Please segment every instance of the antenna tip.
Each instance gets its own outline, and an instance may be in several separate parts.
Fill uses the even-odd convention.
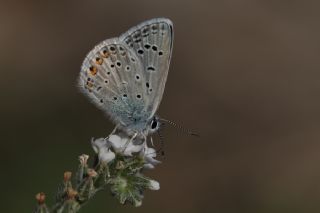
[[[190,135],[198,137],[200,137],[200,135],[196,133],[190,132]]]

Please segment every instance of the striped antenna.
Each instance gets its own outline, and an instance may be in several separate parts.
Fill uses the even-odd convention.
[[[162,118],[159,120],[167,123],[177,128],[182,132],[187,134],[190,135],[198,137],[200,137],[200,135],[184,128],[181,126],[169,120],[163,119]]]

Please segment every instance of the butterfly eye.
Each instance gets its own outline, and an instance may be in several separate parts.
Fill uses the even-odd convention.
[[[151,129],[153,129],[157,128],[158,124],[158,122],[154,119],[151,124]]]

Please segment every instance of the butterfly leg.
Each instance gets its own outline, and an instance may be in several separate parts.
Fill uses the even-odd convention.
[[[116,125],[112,132],[104,139],[107,140],[111,134],[112,136],[116,131],[118,127],[118,125]]]
[[[151,143],[151,144],[154,148],[154,144],[152,136],[150,139]]]
[[[138,133],[137,132],[135,133],[134,134],[130,139],[130,140],[127,141],[122,151],[124,154],[124,152],[129,144],[132,143],[133,140],[137,137]]]
[[[147,136],[146,135],[142,133],[144,139],[144,143],[143,141],[144,145],[143,152],[145,153],[146,152],[148,148],[147,143]],[[152,137],[151,140],[152,142]]]

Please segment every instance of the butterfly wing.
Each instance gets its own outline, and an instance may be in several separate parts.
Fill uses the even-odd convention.
[[[160,104],[163,94],[168,73],[173,44],[173,24],[169,19],[163,18],[156,18],[144,22],[132,28],[125,33],[121,35],[119,39],[128,45],[132,49],[135,51],[140,60],[141,60],[144,72],[143,73],[145,81],[144,84],[147,96],[145,108],[147,112],[150,112],[149,119],[153,117]]]
[[[124,127],[132,125],[132,119],[136,111],[142,111],[144,104],[145,95],[143,90],[141,89],[144,76],[142,74],[143,67],[141,62],[134,52],[121,42],[118,38],[106,40],[96,46],[86,57],[82,66],[79,81],[79,85],[82,91],[94,104],[107,113],[116,124],[120,124]]]
[[[88,96],[93,103],[108,114],[113,121],[129,133],[144,130],[151,117],[153,116],[161,100],[167,76],[172,47],[172,25],[170,21],[166,19],[154,19],[143,23],[133,28],[118,38],[108,39],[102,42],[89,52],[82,65],[79,81],[79,85],[84,94]],[[127,43],[128,39],[137,39],[136,32],[140,32],[140,37],[141,41],[134,40],[134,44]],[[140,50],[144,47],[143,54]],[[149,30],[143,31],[147,28]],[[146,46],[148,43],[150,47]],[[151,67],[155,68],[150,70]]]

